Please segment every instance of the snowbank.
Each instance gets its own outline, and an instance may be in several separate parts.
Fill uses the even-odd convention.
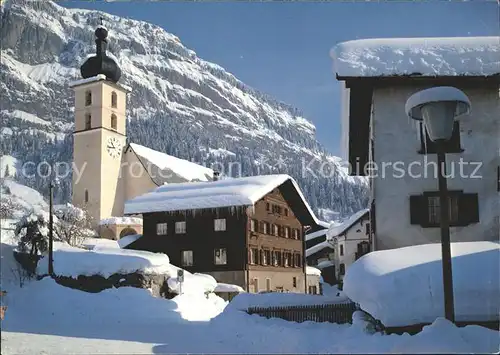
[[[317,276],[321,276],[321,270],[318,269],[314,267],[308,266],[306,266],[306,275]]]
[[[246,293],[242,293],[233,298],[228,307],[228,308],[245,311],[250,307],[267,307],[290,306],[309,305],[332,304],[349,302],[348,298],[342,295],[338,296],[332,294],[328,296],[293,293],[281,293],[274,292],[270,293],[264,293],[258,294]]]
[[[500,46],[499,37],[461,37],[439,38],[398,38],[366,39],[349,41],[337,44],[331,51],[331,55],[334,60],[336,73],[340,77],[368,77],[404,75],[439,76],[457,76],[461,75],[474,76],[488,76],[500,73]]]
[[[381,321],[386,326],[404,326],[422,323],[430,323],[444,314],[441,260],[441,244],[427,244],[396,249],[373,252],[362,257],[349,267],[345,276],[343,290],[348,297],[360,305],[362,309]],[[499,319],[500,307],[500,243],[486,242],[474,242],[452,243],[452,266],[454,289],[455,311],[457,321],[494,321]]]
[[[127,250],[116,248],[111,248],[103,246],[90,251],[70,246],[59,242],[54,242],[54,271],[56,275],[76,278],[80,275],[90,276],[93,275],[100,275],[106,278],[116,273],[129,273],[138,272],[148,274],[161,274],[170,275],[173,271],[167,255],[158,253],[152,253],[143,251]],[[37,268],[37,273],[40,275],[46,274],[48,269],[48,256],[41,259]]]
[[[85,238],[83,242],[81,244],[82,247],[88,250],[96,250],[102,248],[119,248],[118,242],[114,240],[103,238]]]
[[[181,285],[177,277],[177,270],[180,268],[174,267],[172,268],[175,269],[175,274],[170,277],[167,281],[168,286],[171,291],[178,294],[182,291],[182,295],[197,295],[209,293],[213,293],[217,286],[217,282],[212,276],[204,274],[194,273],[196,274],[191,274],[185,271],[184,272],[184,280]]]

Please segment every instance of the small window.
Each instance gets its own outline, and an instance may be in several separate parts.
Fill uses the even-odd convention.
[[[91,129],[91,115],[90,113],[86,113],[85,116],[85,128],[86,130]]]
[[[85,194],[84,198],[86,204],[87,203],[89,202],[89,193],[87,189],[85,189],[84,196]]]
[[[214,230],[217,231],[226,231],[226,219],[215,219],[214,222]]]
[[[284,261],[284,265],[285,267],[289,267],[290,265],[290,254],[291,253],[285,252],[283,256]]]
[[[117,129],[117,116],[114,114],[112,114],[111,117],[111,128],[115,130]]]
[[[266,289],[269,293],[271,290],[271,280],[270,278],[266,278]]]
[[[113,91],[111,95],[111,104],[112,108],[116,108],[117,106],[117,96],[116,92]]]
[[[167,223],[157,223],[156,227],[157,233],[157,235],[167,235]]]
[[[279,226],[277,225],[273,225],[273,235],[275,236],[279,236]]]
[[[290,238],[290,227],[285,227],[284,234],[285,238]]]
[[[287,216],[288,216],[288,208],[285,208],[284,211],[284,215]]]
[[[250,229],[252,232],[256,232],[257,226],[256,228],[257,224],[257,221],[253,219],[251,219],[250,222]]]
[[[261,264],[264,265],[268,265],[269,261],[268,255],[266,250],[262,250],[261,253]]]
[[[365,228],[365,234],[368,235],[370,234],[370,223],[366,223]]]
[[[460,136],[460,130],[459,121],[455,121],[453,129],[452,136],[445,144],[444,149],[446,153],[459,153],[464,151],[461,147]],[[422,121],[420,124],[420,139],[421,147],[418,153],[421,154],[437,154],[437,146],[435,142],[432,142]],[[424,138],[424,129],[425,131],[425,141]]]
[[[180,221],[182,222],[176,222],[175,225],[175,233],[178,234],[185,234],[186,232],[186,222],[184,221]]]
[[[269,224],[267,222],[263,222],[262,225],[262,233],[264,234],[268,234],[269,232]]]
[[[344,275],[345,273],[345,266],[342,262],[339,266],[339,273],[340,275]]]
[[[217,265],[226,265],[227,263],[227,258],[226,249],[224,248],[214,249],[214,263]]]
[[[281,266],[281,252],[276,250],[274,250],[272,255],[273,261],[272,259],[273,266]]]
[[[313,295],[317,294],[317,286],[309,286],[308,288],[309,294],[313,294]]]
[[[258,278],[253,278],[254,293],[258,293],[259,291],[259,282]]]
[[[340,251],[339,249],[340,253],[340,256],[343,256],[344,254],[344,245],[341,244],[339,247],[340,247]]]
[[[266,203],[266,211],[270,211],[270,204],[268,203]]]
[[[297,286],[297,277],[293,277],[292,281],[293,287],[294,288],[298,287]]]
[[[87,90],[85,93],[85,106],[90,106],[92,103],[92,94],[90,90]]]
[[[193,264],[193,251],[191,250],[184,250],[186,251],[182,251],[182,266],[192,266]]]
[[[256,265],[257,263],[258,265],[258,249],[256,248],[251,248],[250,251],[250,264]]]

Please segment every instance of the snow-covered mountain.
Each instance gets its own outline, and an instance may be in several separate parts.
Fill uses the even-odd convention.
[[[128,103],[128,136],[131,141],[186,159],[213,167],[228,175],[251,175],[267,173],[288,173],[298,181],[312,206],[322,214],[334,210],[345,216],[366,206],[368,193],[365,180],[348,176],[339,159],[329,154],[315,139],[315,126],[304,117],[298,109],[278,101],[246,85],[220,66],[203,60],[180,42],[179,38],[152,24],[123,18],[96,11],[67,9],[49,1],[11,1],[2,11],[1,87],[2,91],[0,117],[2,123],[0,148],[2,153],[14,156],[19,161],[71,161],[73,114],[73,92],[68,86],[68,82],[80,78],[79,67],[88,55],[94,52],[94,30],[102,18],[109,31],[109,50],[117,59],[123,72],[121,82],[133,88]],[[22,182],[45,191],[47,186],[47,180],[17,176]],[[60,181],[57,197],[63,200],[70,197],[70,178]]]

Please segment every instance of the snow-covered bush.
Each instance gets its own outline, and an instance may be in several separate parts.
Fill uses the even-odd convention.
[[[73,246],[81,245],[82,242],[87,238],[95,234],[92,229],[92,220],[89,213],[85,210],[69,204],[56,206],[54,209],[54,213],[57,218],[58,222],[54,224],[54,233],[56,238]]]
[[[18,251],[22,253],[28,253],[33,256],[38,255],[45,252],[48,248],[49,220],[48,213],[43,211],[32,211],[22,217],[16,225],[15,235],[18,239]]]

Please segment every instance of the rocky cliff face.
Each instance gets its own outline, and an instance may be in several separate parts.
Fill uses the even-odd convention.
[[[133,88],[128,101],[128,136],[131,141],[186,159],[214,166],[228,175],[249,175],[281,172],[288,173],[297,179],[314,208],[322,211],[335,210],[345,215],[364,207],[367,202],[367,188],[365,180],[347,176],[346,170],[340,167],[340,159],[330,155],[315,139],[315,126],[305,118],[298,109],[280,102],[246,85],[217,65],[200,59],[195,52],[185,47],[178,38],[159,27],[145,22],[130,20],[95,11],[67,9],[49,1],[10,2],[2,11],[1,89],[2,153],[14,156],[22,161],[38,161],[71,160],[71,132],[73,124],[73,92],[68,86],[70,81],[80,78],[79,67],[88,55],[94,53],[94,30],[102,17],[109,30],[109,51],[115,56],[123,72],[121,82]],[[64,179],[59,186],[58,199],[69,198],[70,179]],[[43,191],[46,187],[46,181],[18,176],[24,182]]]

